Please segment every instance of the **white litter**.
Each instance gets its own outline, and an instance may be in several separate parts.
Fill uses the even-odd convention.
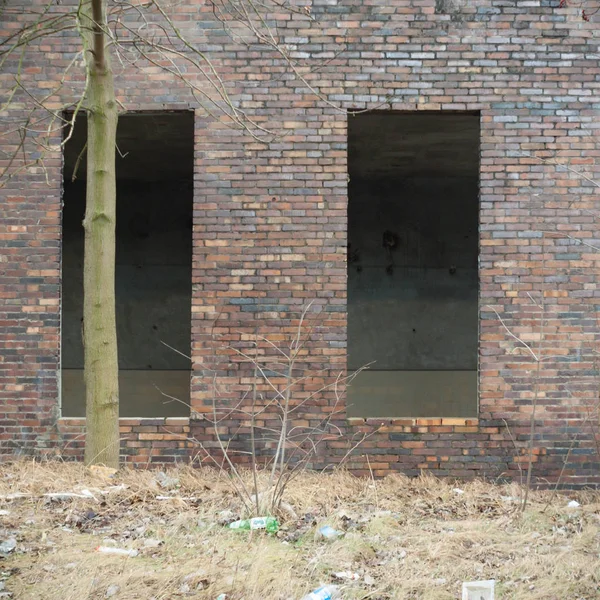
[[[354,572],[346,571],[341,571],[343,572],[339,572],[333,573],[333,576],[337,579],[343,580],[356,581],[360,580],[360,576],[358,573]]]
[[[482,580],[480,581],[464,582],[462,590],[462,600],[494,600],[494,594],[495,580]]]
[[[8,554],[14,551],[17,545],[17,539],[12,537],[5,540],[0,543],[0,554]]]
[[[165,501],[171,500],[188,501],[194,502],[198,500],[198,498],[194,497],[169,496],[158,495],[157,497],[156,495],[156,500]]]
[[[13,493],[4,495],[0,495],[0,500],[11,500],[23,498],[28,498],[33,496],[31,495],[33,494],[16,492],[17,493]]]
[[[44,496],[53,499],[60,500],[64,500],[76,498],[89,499],[97,500],[95,496],[92,493],[92,492],[86,489],[82,489],[80,493],[71,492],[49,493],[45,493]]]
[[[570,508],[578,508],[581,506],[580,503],[574,500],[571,500],[568,504],[567,506]]]
[[[103,546],[99,546],[95,551],[106,554],[110,554],[122,556],[134,557],[138,556],[138,551],[134,549],[127,549],[112,547]]]

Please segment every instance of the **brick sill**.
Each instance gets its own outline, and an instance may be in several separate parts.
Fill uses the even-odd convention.
[[[190,417],[124,417],[119,419],[119,425],[154,425],[158,426],[167,425],[188,425],[190,421]],[[64,425],[81,426],[85,425],[86,417],[60,417],[58,421],[60,425]]]
[[[347,419],[348,424],[352,426],[364,425],[383,426],[423,427],[451,426],[452,427],[475,427],[479,425],[479,417],[461,418],[401,418],[379,417],[375,418],[353,417]]]

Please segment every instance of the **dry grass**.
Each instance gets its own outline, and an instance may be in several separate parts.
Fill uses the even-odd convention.
[[[112,591],[116,600],[135,599],[215,598],[224,592],[230,600],[297,600],[320,583],[333,581],[335,571],[357,571],[361,580],[343,583],[344,599],[459,599],[463,580],[496,579],[498,599],[582,600],[600,597],[600,494],[592,492],[552,496],[551,492],[532,492],[528,510],[520,517],[517,508],[521,492],[517,485],[497,486],[477,481],[460,485],[427,477],[412,480],[395,475],[377,483],[340,472],[330,475],[307,473],[294,480],[285,497],[300,517],[296,520],[282,514],[283,527],[278,536],[232,531],[217,523],[221,510],[241,514],[241,505],[232,492],[225,474],[210,470],[181,468],[166,474],[179,482],[171,489],[165,490],[156,483],[156,473],[124,470],[109,481],[79,465],[26,462],[0,467],[0,507],[2,511],[0,540],[17,537],[17,549],[0,561],[0,576],[13,597],[20,600],[100,600]],[[315,529],[326,523],[346,532],[344,537],[331,543],[315,539]],[[133,558],[99,554],[95,548],[112,543],[119,547],[139,549],[139,555]],[[49,500],[43,493],[79,491],[89,489],[98,499]],[[194,496],[197,500],[156,500],[156,495]],[[575,497],[582,507],[568,509],[567,502]],[[30,496],[6,499],[17,491]],[[147,540],[161,540],[158,548]],[[103,493],[110,486],[123,486]]]

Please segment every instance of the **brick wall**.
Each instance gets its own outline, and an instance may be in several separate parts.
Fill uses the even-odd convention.
[[[267,49],[241,45],[226,34],[210,7],[185,2],[173,10],[182,34],[209,51],[239,110],[279,135],[267,144],[207,113],[179,79],[142,60],[136,68],[116,62],[116,82],[120,99],[129,110],[196,109],[196,136],[192,332],[192,420],[122,420],[123,448],[127,460],[139,465],[189,459],[198,455],[198,444],[217,452],[212,430],[201,417],[210,412],[215,372],[220,403],[235,402],[248,393],[248,366],[225,347],[249,344],[257,332],[281,343],[295,331],[298,312],[310,301],[319,323],[303,365],[314,375],[295,391],[298,402],[344,369],[346,313],[347,110],[463,110],[481,112],[480,245],[480,370],[478,419],[350,420],[334,416],[347,438],[330,441],[315,465],[334,464],[348,452],[349,441],[368,435],[346,464],[357,473],[401,471],[416,475],[423,468],[439,475],[517,477],[527,461],[524,455],[534,398],[538,402],[534,443],[536,482],[555,481],[564,467],[562,482],[571,486],[599,484],[596,363],[598,291],[597,186],[575,172],[550,164],[556,160],[600,180],[597,23],[582,21],[578,9],[558,8],[557,1],[467,0],[463,2],[314,0],[304,14],[283,12],[271,16],[289,53],[318,97],[289,72],[285,59]],[[3,455],[39,453],[55,446],[78,458],[82,455],[83,423],[72,419],[58,420],[60,277],[60,151],[46,151],[44,162],[15,175],[2,189],[0,308],[0,436]],[[40,52],[27,54],[22,81],[39,97],[56,84],[78,48],[76,35],[70,32],[41,41]],[[329,388],[305,406],[298,421],[317,422],[336,404],[335,394]],[[54,110],[73,100],[83,83],[75,68],[51,100]],[[3,127],[9,128],[28,114],[28,97],[17,93],[12,109],[3,114]],[[231,418],[220,425],[240,450],[247,446],[247,425]],[[177,59],[195,85],[215,96],[192,63]],[[14,63],[0,77],[3,89],[8,89],[17,67]],[[1,27],[3,37],[11,32],[20,17],[9,15]],[[18,145],[18,137],[8,135],[0,141],[9,152]],[[25,153],[34,160],[39,148],[26,143]],[[529,349],[510,336],[507,329],[522,339]]]

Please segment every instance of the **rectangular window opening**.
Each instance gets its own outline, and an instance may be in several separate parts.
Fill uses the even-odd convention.
[[[116,315],[119,356],[120,417],[189,417],[190,383],[191,323],[192,239],[194,120],[192,111],[157,113],[131,113],[119,117],[117,137]],[[86,174],[85,146],[87,135],[87,122],[84,116],[78,117],[73,134],[64,147],[63,241],[62,246],[61,409],[64,417],[85,417],[85,393],[83,377],[83,345],[82,340],[84,231],[82,225],[85,212]],[[74,180],[72,176],[81,155]],[[179,400],[170,400],[160,392]]]
[[[355,371],[368,364],[369,368],[359,373],[348,388],[348,417],[472,417],[477,415],[478,320],[479,182],[480,121],[477,113],[408,113],[379,111],[348,116],[348,158],[349,180],[348,229],[348,371]]]

